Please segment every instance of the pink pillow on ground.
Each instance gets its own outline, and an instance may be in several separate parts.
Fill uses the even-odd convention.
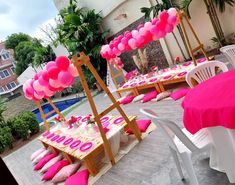
[[[87,169],[80,171],[76,173],[70,177],[65,181],[65,185],[87,185],[88,183],[88,181],[89,173]]]
[[[44,148],[41,148],[36,151],[31,155],[31,159],[32,161],[40,154],[47,149]]]
[[[71,164],[62,168],[53,178],[51,182],[54,183],[58,183],[64,181],[69,177],[72,175],[80,168],[81,164],[82,163],[74,163],[76,164]]]
[[[156,90],[155,90],[153,91],[152,91],[146,94],[143,98],[141,102],[144,103],[145,103],[157,97],[157,93],[158,94]]]
[[[175,91],[171,93],[170,97],[174,100],[176,101],[177,100],[185,96],[190,90],[189,88],[182,88],[180,89]]]
[[[34,164],[36,164],[43,158],[47,155],[51,153],[52,152],[48,149],[46,150],[41,153],[36,157],[34,159],[32,162]]]
[[[62,155],[61,154],[57,156],[58,157],[53,158],[48,162],[44,165],[40,171],[41,173],[45,173],[49,168],[57,162],[61,160],[62,159]]]
[[[39,161],[37,165],[35,165],[34,170],[36,171],[40,169],[49,161],[53,158],[56,157],[57,154],[56,153],[52,153],[48,155],[47,155]]]
[[[139,129],[141,132],[145,132],[151,123],[151,120],[136,120],[137,125]],[[126,132],[129,134],[133,134],[132,130],[130,129],[129,128]]]
[[[43,177],[42,180],[49,180],[53,178],[63,167],[68,165],[71,163],[67,160],[62,160],[55,163],[55,164],[50,167]]]
[[[124,105],[124,104],[128,104],[128,103],[132,102],[132,100],[136,97],[134,96],[126,96],[125,98],[120,101],[120,103]]]

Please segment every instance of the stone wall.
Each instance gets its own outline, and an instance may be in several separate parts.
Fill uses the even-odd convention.
[[[169,66],[162,48],[159,41],[154,41],[152,42],[151,42],[142,48],[141,47],[142,52],[146,47],[147,54],[147,58],[149,62],[149,67],[153,66],[158,66],[159,69],[165,68]],[[121,59],[124,64],[124,69],[128,72],[136,68],[137,68],[132,58],[133,55],[137,55],[138,53],[137,49],[130,52],[122,53],[120,56]],[[146,22],[146,20],[144,20],[144,17],[142,17],[125,28],[116,34],[109,38],[109,41],[115,37],[121,34],[125,34],[123,33],[128,30],[130,31],[133,30],[137,28],[139,24]]]

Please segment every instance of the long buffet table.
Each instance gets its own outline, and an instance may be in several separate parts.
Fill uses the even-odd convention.
[[[74,126],[70,128],[63,123],[60,123],[54,128],[49,131],[47,131],[40,136],[39,139],[46,148],[50,147],[49,148],[55,152],[62,153],[71,163],[76,160],[82,161],[93,177],[99,172],[99,157],[101,153],[105,154],[104,153],[103,141],[99,133],[99,129],[96,125],[92,125],[92,127],[87,126],[87,116],[78,116],[78,121],[74,125]],[[101,122],[106,132],[106,135],[108,140],[114,135],[122,130],[125,131],[128,129],[127,124],[123,118],[119,116],[105,116],[101,118]],[[136,124],[135,120],[136,116],[128,116],[128,117],[132,124]]]
[[[171,68],[164,69],[157,72],[151,72],[147,74],[143,75],[140,75],[133,78],[125,83],[120,87],[116,90],[120,94],[124,92],[132,92],[135,96],[139,95],[139,92],[144,89],[155,88],[158,92],[162,92],[165,91],[165,86],[171,84],[179,83],[182,82],[186,82],[185,77],[188,72],[195,67],[192,61],[179,65],[175,66]],[[197,61],[199,64],[203,62],[207,62],[205,58],[202,58]]]

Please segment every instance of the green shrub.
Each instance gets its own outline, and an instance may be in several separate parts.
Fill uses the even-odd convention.
[[[0,130],[0,153],[1,153],[8,147],[12,147],[12,139],[11,130],[10,128],[6,126],[7,127],[1,127]]]
[[[40,129],[40,127],[38,123],[35,115],[33,114],[35,113],[29,112],[25,112],[21,114],[20,113],[19,118],[26,124],[27,124],[29,129],[32,135],[33,134],[38,133]]]
[[[27,123],[23,121],[20,117],[17,117],[13,119],[12,126],[12,135],[15,136],[16,139],[20,138],[25,139],[27,139],[29,133],[28,130],[29,132],[29,127]]]

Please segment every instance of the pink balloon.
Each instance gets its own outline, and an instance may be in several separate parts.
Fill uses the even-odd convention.
[[[113,52],[116,56],[120,55],[120,51],[115,47],[113,48]]]
[[[137,41],[138,45],[142,45],[140,44],[144,43],[145,39],[143,36],[139,35],[136,39],[136,43]]]
[[[24,93],[25,98],[29,100],[33,100],[33,99],[32,95],[30,95],[26,93]]]
[[[128,41],[128,45],[133,49],[136,49],[136,40],[132,38]]]
[[[44,80],[42,76],[40,76],[38,80],[38,81],[41,86],[45,86],[45,87],[50,83],[48,81]]]
[[[159,30],[158,30],[156,25],[152,25],[150,30],[151,34],[156,35],[157,35],[157,34]]]
[[[157,36],[158,38],[162,38],[165,37],[166,33],[165,31],[159,31],[158,35]]]
[[[156,22],[160,19],[156,18],[153,18],[152,21],[153,26],[155,23],[156,25]]]
[[[170,16],[176,16],[177,14],[177,10],[174,8],[169,8],[171,9],[167,9],[169,10],[167,11]]]
[[[170,33],[172,32],[174,28],[173,25],[169,24],[167,24],[165,28],[165,32]]]
[[[57,80],[49,79],[49,85],[54,88],[58,88],[61,87],[61,83]]]
[[[36,80],[33,82],[33,86],[34,90],[39,91],[43,90],[44,87],[39,84],[38,80]]]
[[[126,35],[130,33],[130,31],[125,31],[124,33],[124,37],[126,37]]]
[[[28,79],[23,85],[23,90],[25,93],[26,88],[31,87],[32,87],[34,80],[32,79]]]
[[[153,35],[152,40],[157,41],[159,38],[158,39],[157,35]]]
[[[73,64],[70,64],[69,69],[68,67],[68,72],[70,72],[71,73],[73,77],[75,77],[79,76],[77,69]]]
[[[139,24],[141,25],[138,25],[137,29],[139,30],[145,26],[143,24]]]
[[[60,56],[58,57],[57,57],[55,61],[57,66],[60,70],[64,70],[64,71],[68,69],[70,63],[70,59],[69,61],[68,57],[64,56]]]
[[[38,74],[35,74],[34,76],[34,80],[38,80],[39,76],[38,78]]]
[[[57,88],[52,87],[50,84],[46,87],[51,91],[54,92],[58,91],[57,90]]]
[[[132,38],[132,34],[130,33],[129,33],[125,36],[127,39],[128,40]]]
[[[45,70],[43,70],[42,75],[41,75],[44,80],[47,81],[49,80],[49,76],[47,71]]]
[[[56,66],[56,63],[53,61],[51,61],[47,63],[46,66],[46,70],[48,70],[52,67]]]
[[[159,15],[161,21],[165,21],[166,22],[169,16],[170,15],[166,12],[168,11],[164,11],[160,13],[160,17]]]
[[[151,35],[150,31],[147,31],[145,37],[145,42],[146,44],[150,42],[151,40],[152,42],[152,33]]]
[[[50,78],[56,80],[58,77],[58,75],[60,71],[58,67],[56,66],[52,66],[48,69],[47,73],[48,72],[49,79]]]
[[[157,29],[160,31],[161,30],[165,30],[166,22],[160,21],[159,20],[156,24]]]
[[[152,23],[150,22],[146,22],[144,25],[144,28],[145,26],[146,30],[150,30],[150,29],[152,25]]]
[[[143,27],[139,29],[139,33],[140,35],[145,36],[146,32],[147,32],[146,28]]]
[[[43,96],[35,92],[34,93],[34,97],[39,100],[43,98],[44,94]]]
[[[131,33],[133,38],[138,38],[136,37],[140,34],[139,33],[137,30],[133,30]]]
[[[61,71],[58,76],[58,78],[59,82],[63,85],[69,86],[73,80],[75,78],[67,71]]]
[[[177,17],[175,16],[169,16],[167,22],[172,25],[176,25],[177,19]]]
[[[45,96],[50,97],[56,93],[52,91],[47,88],[44,89],[45,95]]]
[[[118,48],[121,52],[125,50],[125,45],[123,43],[119,43],[118,46]]]
[[[127,44],[126,46],[125,44],[125,49],[127,52],[131,51],[132,48]]]
[[[29,95],[33,95],[34,91],[34,89],[30,86],[26,88],[25,93]]]
[[[121,40],[121,43],[125,45],[128,43],[128,39],[125,37],[124,36]]]

